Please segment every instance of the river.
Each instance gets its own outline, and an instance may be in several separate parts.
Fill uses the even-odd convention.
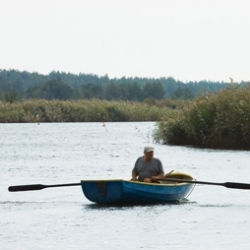
[[[175,204],[116,207],[102,207],[94,204],[87,200],[81,190],[80,186],[72,187],[49,188],[37,191],[11,193],[7,191],[9,185],[74,183],[84,179],[95,179],[116,178],[131,179],[131,170],[136,160],[143,152],[143,147],[149,145],[155,147],[155,157],[160,158],[166,172],[173,170],[191,173],[197,180],[223,183],[229,181],[250,183],[250,151],[213,150],[155,144],[151,135],[155,127],[154,122],[126,123],[99,123],[64,123],[0,124],[0,174],[1,178],[0,187],[0,250],[10,250],[90,249],[185,249],[249,249],[250,243],[249,231],[250,225],[250,190],[229,189],[222,186],[197,185],[185,203]]]

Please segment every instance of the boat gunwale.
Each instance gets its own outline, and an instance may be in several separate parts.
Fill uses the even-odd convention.
[[[118,178],[120,179],[97,179],[81,180],[81,183],[88,182],[123,182],[127,183],[144,185],[151,186],[165,186],[167,187],[189,185],[193,183],[188,183],[184,181],[182,182],[172,182],[166,183],[162,182],[159,183],[155,182],[151,183],[135,181],[128,180],[122,179]],[[168,174],[163,178],[180,178],[180,179],[184,178],[189,179],[192,181],[196,181],[196,180],[192,175],[187,173],[181,172],[175,171],[177,172],[171,172],[168,176]],[[165,181],[167,182],[167,180]]]
[[[163,183],[159,183],[155,182],[151,183],[135,181],[128,180],[122,179],[92,179],[90,180],[81,180],[81,183],[88,182],[123,182],[132,184],[136,184],[150,186],[161,186],[170,187],[175,186],[173,187],[180,186],[189,185],[193,183],[188,183],[184,181],[185,182],[179,182],[173,183],[175,182]],[[195,181],[194,177],[193,179],[192,177],[192,181]]]

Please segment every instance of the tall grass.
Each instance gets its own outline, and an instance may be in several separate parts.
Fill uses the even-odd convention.
[[[171,111],[171,109],[163,104],[158,105],[145,103],[120,101],[109,101],[99,100],[68,101],[64,101],[54,100],[50,101],[42,100],[24,100],[20,102],[10,103],[4,102],[0,102],[0,122],[3,123],[34,122],[100,122],[104,121],[108,122],[119,121],[156,121],[162,119],[168,115]]]
[[[190,145],[198,147],[229,149],[250,149],[250,86],[244,89],[237,86],[233,86],[217,93],[204,96],[197,97],[194,101],[187,103],[187,105],[166,121],[162,121],[158,123],[157,128],[154,134],[154,139],[165,144],[180,145]]]

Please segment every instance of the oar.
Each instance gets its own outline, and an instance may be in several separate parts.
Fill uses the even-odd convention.
[[[250,184],[246,183],[244,183],[229,182],[221,183],[210,182],[200,181],[196,181],[183,179],[167,178],[164,178],[160,179],[157,180],[161,180],[165,181],[180,182],[191,183],[198,184],[215,185],[223,186],[227,188],[240,189],[250,189]]]
[[[27,191],[41,190],[46,188],[59,187],[74,186],[81,185],[81,183],[71,183],[67,184],[63,184],[47,185],[37,184],[27,185],[11,186],[8,187],[8,189],[10,192]]]

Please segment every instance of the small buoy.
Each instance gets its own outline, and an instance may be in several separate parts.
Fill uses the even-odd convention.
[[[38,113],[36,116],[36,119],[39,126],[40,124],[40,117]]]
[[[103,122],[102,126],[105,128],[106,132],[108,132],[106,126],[107,125]]]

